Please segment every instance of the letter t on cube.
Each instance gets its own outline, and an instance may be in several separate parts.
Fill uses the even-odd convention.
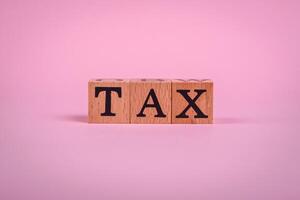
[[[130,107],[129,96],[129,81],[120,79],[113,80],[105,79],[95,79],[89,81],[88,86],[88,99],[89,97],[88,113],[89,117],[88,118],[89,123],[129,123],[129,116],[130,118],[129,111]]]

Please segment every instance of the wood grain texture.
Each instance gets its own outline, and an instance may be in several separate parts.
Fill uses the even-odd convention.
[[[213,82],[210,80],[197,80],[193,79],[187,80],[183,80],[172,80],[172,123],[177,124],[202,124],[213,123]],[[208,118],[195,118],[196,114],[195,110],[191,107],[187,110],[186,114],[189,118],[178,118],[178,115],[184,111],[189,104],[182,94],[179,93],[178,90],[189,90],[188,94],[191,99],[194,99],[198,93],[194,90],[206,90],[206,92],[203,92],[200,96],[195,102],[197,106]]]
[[[140,79],[136,80],[130,80],[130,103],[131,101],[130,110],[130,119],[131,123],[138,124],[162,124],[171,123],[171,81],[167,80],[157,79]],[[155,117],[158,113],[156,107],[146,107],[143,113],[146,115],[143,117],[137,116],[141,111],[145,103],[152,104],[154,103],[152,98],[149,98],[147,103],[146,101],[148,96],[151,89],[154,91],[162,111],[165,115],[165,117]]]
[[[88,86],[88,122],[91,123],[130,123],[129,116],[130,118],[129,112],[130,107],[129,88],[129,80],[115,79],[110,80],[106,79],[94,79],[89,81]],[[101,113],[105,112],[106,97],[107,93],[104,91],[98,93],[98,97],[95,97],[95,93],[96,87],[121,87],[121,97],[119,97],[117,92],[111,92],[111,113],[115,113],[115,116],[101,116]]]

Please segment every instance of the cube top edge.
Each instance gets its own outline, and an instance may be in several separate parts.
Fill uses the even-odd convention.
[[[158,83],[171,82],[171,80],[167,79],[145,79],[141,78],[143,79],[131,79],[128,81],[135,83]]]
[[[100,79],[90,79],[89,82],[104,82],[108,83],[113,82],[121,82],[119,83],[124,82],[129,82],[129,80],[127,79],[102,79],[98,78]]]
[[[190,83],[200,83],[198,82],[205,83],[210,83],[214,82],[210,79],[172,79],[172,82],[177,83],[185,83],[183,82]]]

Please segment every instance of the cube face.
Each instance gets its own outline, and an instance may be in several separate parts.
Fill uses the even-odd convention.
[[[209,80],[196,80],[172,80],[172,123],[177,124],[204,124],[213,123],[213,82]]]
[[[130,107],[129,90],[129,80],[115,79],[110,80],[106,79],[95,79],[89,81],[88,86],[88,100],[89,104],[88,107],[88,122],[91,123],[130,123],[129,116],[130,118],[129,111]]]
[[[167,80],[159,79],[140,79],[136,80],[131,80],[130,83],[130,123],[137,124],[164,124],[171,123],[171,81]]]

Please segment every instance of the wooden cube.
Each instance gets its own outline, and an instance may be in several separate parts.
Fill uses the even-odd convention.
[[[172,123],[177,124],[202,124],[213,123],[213,82],[210,80],[199,80],[191,79],[189,80],[172,80]]]
[[[129,123],[130,100],[129,95],[129,80],[115,79],[110,80],[108,79],[95,79],[89,81],[88,86],[88,123]]]
[[[159,79],[140,79],[136,80],[130,80],[130,122],[136,124],[162,124],[171,123],[171,81],[167,80]]]

